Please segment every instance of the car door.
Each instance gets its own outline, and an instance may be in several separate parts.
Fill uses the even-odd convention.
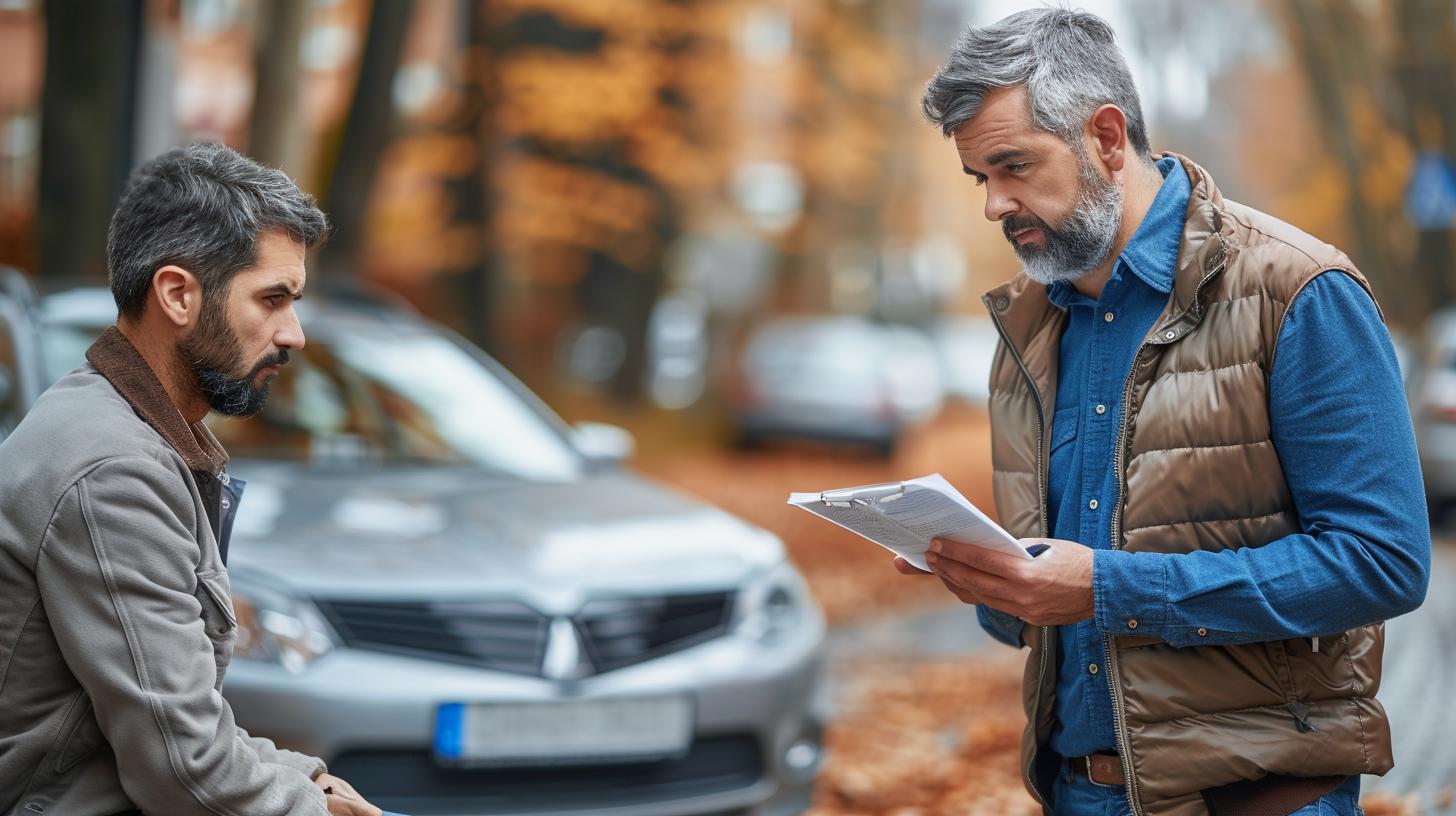
[[[41,355],[35,293],[28,280],[15,268],[0,266],[0,441],[12,431],[44,386],[43,360]]]

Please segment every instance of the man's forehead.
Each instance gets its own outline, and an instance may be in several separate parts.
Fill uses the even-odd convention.
[[[985,149],[992,142],[999,140],[1018,140],[1036,132],[1031,123],[1024,90],[1018,87],[998,89],[987,94],[982,105],[975,115],[952,133],[958,149],[967,150]]]

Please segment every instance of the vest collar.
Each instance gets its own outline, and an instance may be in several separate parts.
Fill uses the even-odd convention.
[[[1156,343],[1170,342],[1179,338],[1199,322],[1202,316],[1198,293],[1203,283],[1220,273],[1232,252],[1232,226],[1224,211],[1224,201],[1211,176],[1190,159],[1175,153],[1163,153],[1182,163],[1192,187],[1170,300],[1163,317],[1155,323],[1158,334],[1149,341]],[[1060,312],[1047,298],[1047,287],[1031,280],[1022,272],[1009,281],[984,293],[982,300],[1003,328],[1008,343],[1022,351]]]
[[[114,325],[104,331],[86,353],[86,358],[112,385],[143,419],[182,457],[190,470],[218,475],[229,460],[226,452],[203,422],[188,424],[145,359]]]

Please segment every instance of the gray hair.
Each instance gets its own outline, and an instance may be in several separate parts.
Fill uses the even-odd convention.
[[[330,226],[312,198],[280,170],[267,168],[219,143],[198,143],[164,152],[133,171],[110,222],[107,245],[110,286],[120,314],[134,319],[144,312],[153,275],[159,267],[174,263],[198,276],[206,301],[220,303],[236,273],[256,263],[256,241],[262,231],[280,228],[310,249],[322,243]]]
[[[1110,26],[1102,19],[1088,12],[1053,8],[1020,11],[984,28],[969,28],[957,39],[949,59],[929,81],[921,104],[927,118],[949,136],[979,112],[989,91],[1025,85],[1033,127],[1060,136],[1081,154],[1082,134],[1089,117],[1103,104],[1113,103],[1125,113],[1130,143],[1137,154],[1151,159],[1151,152],[1136,86]]]

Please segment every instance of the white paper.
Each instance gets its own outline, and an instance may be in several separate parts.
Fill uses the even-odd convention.
[[[1025,559],[1032,557],[1018,541],[977,508],[939,474],[935,473],[903,482],[824,491],[820,493],[790,493],[788,503],[808,511],[891,550],[918,568],[928,570],[924,557],[932,539],[941,538],[972,544]],[[855,491],[861,491],[872,498],[854,498]],[[836,500],[825,503],[825,494]]]

